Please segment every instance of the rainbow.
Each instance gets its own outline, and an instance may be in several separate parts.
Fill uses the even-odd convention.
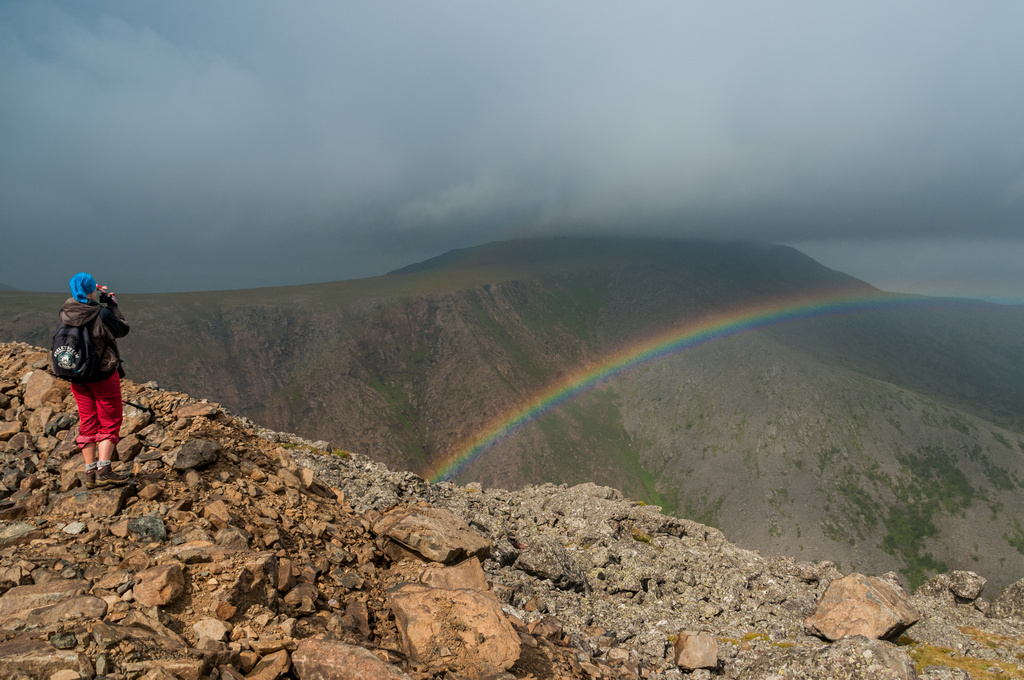
[[[892,307],[915,306],[951,302],[945,299],[873,291],[868,294],[846,292],[776,299],[712,314],[660,333],[620,350],[570,374],[491,422],[461,444],[426,475],[433,483],[454,478],[459,472],[485,452],[513,435],[561,404],[591,389],[602,382],[625,372],[703,344],[771,326],[825,316]]]

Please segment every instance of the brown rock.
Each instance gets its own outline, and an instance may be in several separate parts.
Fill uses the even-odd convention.
[[[15,619],[24,620],[35,609],[52,605],[69,598],[77,597],[88,591],[91,584],[85,580],[67,580],[59,579],[54,581],[33,585],[15,587],[5,593],[0,599],[0,627]]]
[[[0,421],[0,442],[5,442],[11,439],[16,434],[20,433],[22,428],[20,421]]]
[[[409,676],[396,667],[383,661],[366,649],[344,644],[340,642],[312,639],[307,639],[299,643],[291,658],[294,672],[298,680],[339,680],[343,678],[357,678],[365,680],[411,680]],[[340,669],[344,669],[345,676],[340,673]]]
[[[222,500],[216,500],[207,504],[202,511],[202,516],[207,519],[219,529],[222,529],[231,523],[232,518],[228,507]]]
[[[226,621],[233,617],[237,611],[236,607],[227,602],[219,601],[214,607],[213,613],[216,618],[221,620]]]
[[[296,584],[296,577],[293,562],[286,558],[279,561],[278,566],[277,587],[280,592],[286,592],[292,589]]]
[[[138,495],[141,501],[153,501],[159,498],[163,491],[163,487],[159,484],[149,484],[139,490]]]
[[[113,517],[118,515],[124,507],[127,499],[137,492],[133,483],[122,487],[110,489],[78,490],[65,494],[54,501],[52,513],[56,515],[79,516],[89,512],[95,517]]]
[[[79,670],[79,655],[73,650],[57,650],[46,641],[16,638],[0,644],[0,658],[3,664],[4,678],[48,678],[58,672],[65,670]]]
[[[148,425],[152,418],[152,414],[148,411],[140,409],[130,404],[125,404],[123,408],[123,419],[121,428],[119,434],[119,438],[124,438],[130,435],[133,435]]]
[[[424,569],[420,577],[421,583],[434,588],[444,588],[457,590],[464,589],[474,590],[483,593],[491,592],[479,559],[474,557],[450,567],[438,566],[429,566]]]
[[[16,522],[14,523],[0,526],[0,548],[22,545],[43,536],[43,532],[37,529],[34,525],[24,522]]]
[[[156,676],[162,680],[167,677],[177,680],[202,680],[207,676],[203,673],[204,663],[196,659],[161,659],[153,664],[149,672],[163,672],[169,675],[165,675]]]
[[[24,621],[27,627],[32,628],[65,622],[71,622],[81,620],[100,620],[107,614],[108,604],[100,598],[88,595],[72,597],[57,603],[32,610]]]
[[[178,418],[209,417],[214,417],[218,414],[219,409],[216,405],[207,403],[200,403],[196,402],[183,405],[174,410],[174,416]]]
[[[677,638],[674,644],[674,655],[676,665],[686,670],[707,669],[716,668],[718,663],[718,649],[717,640],[708,632],[682,631]]]
[[[468,557],[486,558],[490,554],[491,545],[488,540],[447,509],[428,507],[414,508],[397,508],[385,514],[372,528],[385,547],[390,541],[431,561],[449,564]]]
[[[808,633],[834,641],[850,635],[860,635],[877,639],[894,639],[920,619],[919,615],[911,606],[907,597],[890,582],[876,577],[869,577],[859,574],[852,574],[832,582],[820,599],[814,613],[804,621]]]
[[[58,379],[44,370],[35,370],[25,375],[22,379],[24,386],[23,402],[27,408],[32,410],[40,408],[45,404],[61,404],[70,393],[70,383]]]
[[[290,670],[291,666],[290,656],[287,651],[283,649],[263,657],[257,664],[250,673],[246,675],[247,680],[276,680],[281,677]]]
[[[184,592],[184,576],[181,565],[175,561],[149,568],[136,574],[137,583],[134,587],[135,600],[146,607],[167,605]]]
[[[143,444],[135,434],[130,434],[119,440],[116,446],[117,459],[121,461],[132,461],[141,451]]]
[[[415,584],[403,584],[389,591],[389,599],[402,640],[404,652],[412,658],[425,663],[435,662],[443,658],[446,665],[457,670],[467,671],[485,666],[492,666],[507,670],[518,658],[521,650],[519,636],[504,616],[496,600],[477,591],[437,589]]]

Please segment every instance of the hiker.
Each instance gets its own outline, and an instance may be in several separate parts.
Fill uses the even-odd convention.
[[[120,379],[124,376],[116,340],[127,335],[129,326],[118,307],[116,295],[108,291],[105,286],[99,286],[90,274],[82,272],[70,279],[71,297],[63,305],[60,312],[60,321],[67,326],[87,326],[90,343],[90,352],[94,358],[91,371],[81,377],[71,378],[71,388],[78,406],[80,421],[76,442],[81,450],[86,464],[83,482],[88,489],[98,486],[118,486],[126,483],[128,478],[112,471],[111,464],[123,419]]]

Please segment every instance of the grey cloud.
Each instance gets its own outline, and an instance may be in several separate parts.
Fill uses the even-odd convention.
[[[821,253],[868,252],[851,244],[936,243],[984,238],[986,243],[1024,241],[1024,126],[1021,122],[1024,49],[1016,34],[1024,11],[1017,3],[831,6],[805,3],[673,4],[650,6],[572,2],[552,6],[447,2],[406,4],[221,2],[59,4],[33,1],[0,5],[0,231],[7,251],[0,282],[36,289],[57,289],[80,262],[94,262],[141,291],[241,287],[372,275],[453,248],[519,235],[590,231],[737,237],[821,246]],[[77,244],[72,253],[42,256],[54,239]],[[978,253],[976,272],[991,269]]]

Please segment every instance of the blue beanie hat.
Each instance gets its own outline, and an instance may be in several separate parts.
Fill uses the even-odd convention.
[[[84,303],[88,303],[87,295],[95,291],[97,284],[93,277],[87,273],[82,272],[75,275],[70,281],[70,287],[73,297],[79,302]]]

